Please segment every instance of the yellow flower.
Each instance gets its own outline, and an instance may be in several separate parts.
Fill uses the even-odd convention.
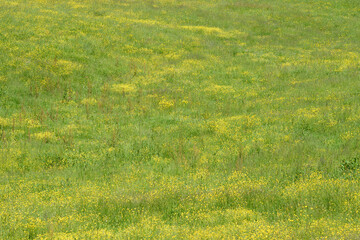
[[[86,105],[95,105],[97,104],[97,100],[93,98],[86,98],[82,100],[81,103],[81,104]]]
[[[31,134],[31,137],[36,139],[39,140],[46,142],[49,142],[53,140],[56,140],[56,138],[54,134],[54,133],[46,131],[44,132],[43,132]]]
[[[122,93],[133,93],[137,91],[136,86],[132,84],[113,84],[111,89],[113,92]]]
[[[165,98],[163,98],[159,103],[160,108],[163,109],[168,109],[174,106],[174,102],[173,100],[169,100]]]

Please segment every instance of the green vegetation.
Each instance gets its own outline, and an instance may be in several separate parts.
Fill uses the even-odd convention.
[[[170,0],[1,0],[0,5],[0,239],[230,239],[360,239],[360,9],[358,0],[184,0],[180,1]]]

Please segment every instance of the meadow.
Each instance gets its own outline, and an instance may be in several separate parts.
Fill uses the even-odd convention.
[[[0,239],[337,239],[360,239],[360,6],[357,0],[88,0],[0,0]]]

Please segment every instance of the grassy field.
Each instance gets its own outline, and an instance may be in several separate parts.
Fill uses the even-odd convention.
[[[357,0],[90,0],[0,0],[0,239],[294,239],[360,239],[360,6]]]

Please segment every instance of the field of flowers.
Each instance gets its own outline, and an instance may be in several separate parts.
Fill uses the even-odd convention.
[[[105,0],[0,0],[0,239],[296,239],[360,239],[360,6],[357,0]]]

